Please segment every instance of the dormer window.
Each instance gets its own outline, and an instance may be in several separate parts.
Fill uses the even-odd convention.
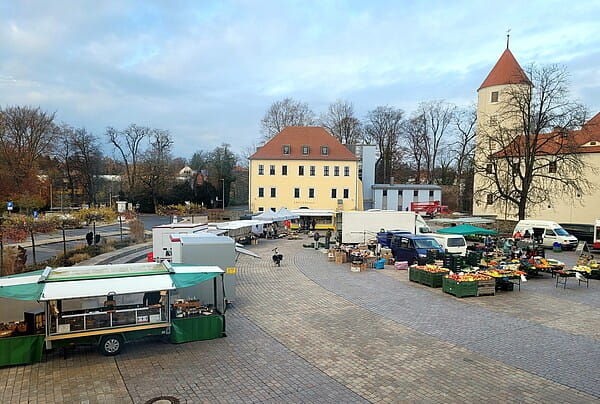
[[[493,103],[497,103],[499,99],[499,92],[497,91],[493,91],[495,92],[491,92],[491,102]]]
[[[321,146],[321,155],[326,156],[328,155],[328,146]]]
[[[291,149],[290,145],[283,145],[282,148],[283,155],[289,155],[291,150]]]
[[[310,149],[308,145],[302,145],[302,155],[309,155]]]

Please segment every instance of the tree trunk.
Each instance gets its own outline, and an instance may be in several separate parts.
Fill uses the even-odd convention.
[[[35,265],[37,264],[36,259],[36,257],[35,242],[33,229],[30,233],[31,237],[32,248],[32,252],[33,264]]]
[[[527,201],[526,197],[522,197],[519,202],[518,207],[518,219],[520,220],[524,220],[526,216],[526,207]]]

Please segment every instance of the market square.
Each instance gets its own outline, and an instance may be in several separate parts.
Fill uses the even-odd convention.
[[[118,357],[102,357],[95,348],[78,347],[64,359],[60,351],[49,353],[41,363],[0,369],[2,384],[0,395],[2,402],[144,402],[159,396],[175,397],[182,402],[406,402],[491,401],[503,396],[502,401],[537,402],[593,402],[599,398],[597,365],[599,352],[596,348],[600,330],[598,282],[594,279],[588,289],[572,282],[566,289],[556,288],[549,274],[527,281],[519,291],[501,292],[494,296],[461,299],[408,281],[407,271],[398,271],[388,264],[385,269],[354,273],[349,271],[349,264],[340,265],[329,261],[325,252],[302,247],[303,240],[263,240],[251,249],[265,259],[241,258],[238,264],[238,298],[227,311],[227,338],[176,345],[153,340],[130,343]],[[285,255],[281,267],[276,267],[268,257],[274,245]]]

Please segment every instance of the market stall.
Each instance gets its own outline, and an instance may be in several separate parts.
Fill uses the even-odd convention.
[[[224,302],[217,299],[217,278],[220,278],[220,288],[223,289],[223,269],[213,266],[172,265],[168,262],[152,263],[51,268],[26,275],[0,278],[0,297],[21,300],[36,300],[44,303],[44,311],[23,314],[22,327],[17,326],[13,332],[5,332],[0,340],[0,366],[39,361],[44,341],[47,349],[74,344],[96,344],[104,355],[117,355],[125,342],[151,335],[167,335],[175,333],[172,342],[182,342],[220,337],[225,334]],[[172,291],[184,289],[213,279],[214,300],[201,302],[194,296],[180,296],[173,302],[171,298]]]

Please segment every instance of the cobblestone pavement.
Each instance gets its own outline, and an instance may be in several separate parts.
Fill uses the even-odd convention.
[[[555,288],[552,278],[533,279],[522,286],[521,292],[506,292],[490,297],[457,299],[434,289],[408,282],[406,272],[390,269],[351,273],[348,264],[338,265],[328,262],[326,254],[301,247],[305,240],[261,240],[261,244],[249,247],[263,256],[262,260],[239,257],[237,300],[227,314],[228,338],[174,345],[158,340],[129,344],[121,355],[111,358],[101,356],[91,347],[79,347],[65,359],[57,352],[49,353],[40,364],[0,368],[0,403],[44,403],[63,402],[86,403],[143,403],[157,396],[173,396],[185,403],[275,402],[335,403],[360,402],[600,402],[600,386],[597,365],[600,361],[598,346],[600,324],[598,295],[599,281],[592,282],[589,289],[571,284],[564,290]],[[275,267],[269,258],[275,244],[285,256],[281,268]]]

